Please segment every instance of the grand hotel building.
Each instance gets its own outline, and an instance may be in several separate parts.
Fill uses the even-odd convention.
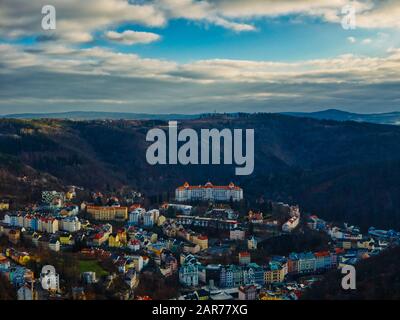
[[[204,186],[200,185],[196,186],[191,186],[186,181],[182,186],[178,187],[175,192],[176,200],[181,202],[190,201],[239,201],[243,199],[243,189],[237,186],[232,183],[226,186],[214,186],[211,182],[207,182]]]

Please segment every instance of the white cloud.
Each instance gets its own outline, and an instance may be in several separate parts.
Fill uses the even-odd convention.
[[[116,52],[98,47],[83,49],[75,49],[63,44],[54,45],[48,42],[44,42],[34,48],[20,45],[0,44],[0,53],[2,65],[0,72],[0,111],[8,110],[25,112],[35,110],[45,111],[86,110],[112,110],[144,112],[207,112],[216,109],[221,112],[248,111],[280,111],[298,108],[312,109],[345,107],[376,111],[378,107],[390,111],[394,106],[398,106],[398,83],[400,83],[400,49],[393,48],[383,57],[371,57],[348,54],[329,59],[316,59],[294,62],[255,61],[220,59],[202,60],[181,64],[172,61],[143,58],[135,54]]]
[[[166,24],[166,19],[163,13],[152,4],[129,4],[127,0],[87,0],[83,1],[79,0],[52,0],[51,4],[56,8],[57,30],[50,32],[41,29],[41,22],[42,18],[41,9],[43,6],[48,4],[49,0],[33,0],[29,1],[21,0],[2,0],[0,15],[0,36],[7,37],[18,37],[30,35],[39,35],[46,36],[50,35],[69,42],[86,42],[92,40],[92,31],[101,30],[111,26],[115,26],[125,22],[135,23],[147,26],[162,26]]]
[[[355,43],[357,41],[355,37],[349,37],[347,38],[348,42],[353,43]]]
[[[156,59],[147,59],[131,53],[121,53],[98,47],[83,49],[74,49],[62,45],[54,46],[48,43],[44,43],[34,49],[24,46],[9,45],[5,44],[0,45],[0,51],[3,67],[2,72],[8,72],[29,67],[55,72],[82,74],[95,74],[113,76],[135,77],[165,79],[178,82],[182,81],[199,83],[222,82],[249,83],[301,83],[305,82],[316,83],[373,83],[400,80],[400,60],[398,50],[394,48],[388,52],[386,57],[376,57],[360,56],[349,54],[330,59],[316,59],[294,62],[256,61],[222,59],[200,60],[189,63],[181,64],[172,61]]]
[[[362,43],[365,44],[371,44],[372,43],[372,39],[368,38],[366,38],[362,40]]]
[[[41,7],[48,4],[49,0],[2,0],[0,15],[0,36],[10,38],[16,38],[29,35],[50,36],[68,42],[87,42],[93,40],[94,32],[114,29],[123,23],[131,23],[151,27],[161,27],[166,25],[169,20],[182,18],[189,20],[217,25],[236,32],[255,31],[257,27],[253,26],[253,17],[264,17],[273,18],[282,16],[295,15],[306,17],[318,17],[333,23],[341,23],[341,8],[348,4],[349,0],[279,0],[164,0],[140,1],[116,0],[52,0],[51,4],[56,8],[57,16],[57,31],[49,33],[41,29]],[[400,2],[392,0],[383,1],[373,0],[355,0],[350,3],[357,9],[357,28],[400,28]]]
[[[157,41],[161,38],[158,34],[147,32],[141,32],[130,30],[126,30],[122,32],[108,31],[105,34],[106,38],[112,41],[118,42],[129,45],[138,44],[146,44]]]

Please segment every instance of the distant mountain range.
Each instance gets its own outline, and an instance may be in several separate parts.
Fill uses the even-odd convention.
[[[339,110],[335,109],[329,109],[324,111],[312,112],[292,112],[280,113],[282,114],[291,116],[311,118],[322,120],[348,121],[366,122],[382,124],[400,125],[400,112],[381,113],[369,114],[364,114],[352,113]]]
[[[191,119],[195,119],[199,117],[199,115],[181,114],[152,114],[121,112],[112,112],[90,111],[73,111],[69,112],[49,113],[26,113],[16,114],[0,115],[0,118],[11,119],[58,119],[62,120],[66,119],[73,120],[122,120],[120,119],[129,120],[174,120]]]
[[[148,114],[140,113],[118,112],[83,111],[70,111],[72,112],[48,113],[30,113],[16,114],[0,115],[0,118],[27,119],[42,119],[46,118],[57,119],[84,120],[118,120],[122,119],[129,120],[182,120],[199,119],[210,114]],[[321,120],[350,121],[395,125],[400,125],[400,112],[381,113],[369,114],[361,114],[348,112],[335,109],[328,109],[328,110],[313,112],[284,112],[279,114],[297,117],[310,118]],[[237,113],[233,113],[230,115],[237,115]]]

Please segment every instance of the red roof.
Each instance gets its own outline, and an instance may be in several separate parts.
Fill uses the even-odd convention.
[[[181,190],[189,189],[187,190],[204,189],[211,189],[209,188],[215,189],[234,190],[241,190],[241,188],[236,186],[232,183],[226,186],[214,186],[211,182],[207,182],[204,186],[200,185],[196,186],[190,186],[189,183],[185,182],[184,185],[181,186],[176,189]]]
[[[327,251],[323,251],[319,252],[316,252],[314,255],[317,257],[325,257],[330,255],[331,254]]]
[[[141,208],[141,204],[134,204],[129,207],[129,211],[133,211],[138,208]]]
[[[101,231],[100,233],[97,233],[94,238],[97,239],[101,239],[104,235]]]

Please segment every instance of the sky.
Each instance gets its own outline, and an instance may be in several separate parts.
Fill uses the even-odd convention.
[[[317,111],[332,108],[361,113],[372,113],[400,111],[400,1],[390,0],[135,0],[0,0],[0,114],[78,111],[92,111],[156,113],[249,112]],[[53,5],[56,11],[56,30],[42,29],[42,8],[46,5]],[[347,12],[355,12],[354,29],[342,25]]]

